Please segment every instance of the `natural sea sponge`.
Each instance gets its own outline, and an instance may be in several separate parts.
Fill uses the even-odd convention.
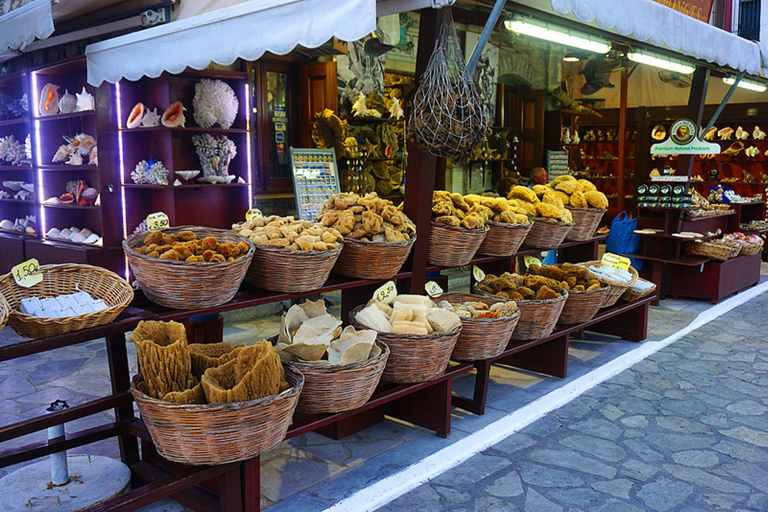
[[[202,384],[196,381],[193,387],[184,391],[176,391],[168,393],[162,397],[162,400],[168,402],[186,404],[203,404],[207,403]]]
[[[554,189],[559,190],[571,196],[575,191],[583,192],[583,186],[575,180],[567,180],[558,184]]]
[[[591,191],[584,194],[586,200],[589,206],[600,209],[608,209],[608,200],[606,196],[602,192],[596,191]]]
[[[560,220],[565,223],[569,224],[573,224],[574,223],[572,213],[568,209],[564,208],[559,211],[560,215]]]
[[[584,192],[597,191],[597,189],[595,185],[589,181],[585,179],[579,179],[578,181],[582,186],[584,188]]]
[[[540,198],[549,191],[551,190],[550,188],[544,185],[539,185],[537,184],[532,187],[533,192]]]
[[[560,198],[552,192],[547,192],[541,196],[541,201],[545,203],[550,204],[554,206],[559,209],[563,208],[564,204],[561,198]]]
[[[186,332],[183,324],[176,322],[142,321],[131,334],[131,340],[136,345],[139,368],[150,396],[160,399],[170,392],[184,391],[193,387],[194,378],[191,373],[191,360],[187,345]]]
[[[511,189],[508,195],[508,199],[521,199],[528,202],[533,203],[538,202],[538,198],[533,190],[526,187],[521,186],[517,185]]]
[[[201,381],[208,403],[216,403],[246,401],[276,395],[288,388],[280,358],[270,342],[263,341],[240,350],[236,358],[221,366],[208,369],[204,374]]]
[[[435,218],[434,221],[437,223],[445,224],[453,226],[460,226],[461,222],[458,217],[451,215],[443,215]]]
[[[537,292],[534,300],[544,300],[556,298],[560,296],[560,295],[551,289],[547,286],[542,286]]]
[[[546,203],[538,203],[535,205],[536,213],[540,216],[546,218],[557,219],[559,220],[561,216],[558,209],[553,205]]]
[[[240,349],[246,346],[242,343],[234,346],[230,343],[226,342],[202,344],[195,343],[187,345],[191,359],[191,370],[193,375],[199,379],[208,368],[219,366],[226,363],[237,356]]]
[[[571,207],[578,208],[584,208],[589,207],[584,193],[579,191],[576,191],[571,195],[569,203]]]

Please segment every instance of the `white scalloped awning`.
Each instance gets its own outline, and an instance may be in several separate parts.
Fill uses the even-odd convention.
[[[553,13],[633,39],[727,68],[760,76],[762,68],[761,53],[758,44],[698,20],[651,0],[629,0],[619,2],[615,0],[517,0],[518,2],[543,11]]]
[[[121,79],[137,80],[145,76],[158,78],[163,72],[180,73],[186,68],[203,69],[213,62],[225,65],[230,64],[238,58],[257,60],[266,52],[277,54],[287,54],[299,45],[309,48],[319,47],[333,37],[347,41],[357,40],[376,30],[376,0],[251,0],[242,3],[89,45],[86,50],[89,83],[96,87],[104,81],[115,83]]]
[[[51,8],[51,0],[35,0],[27,4],[0,16],[0,53],[18,50],[24,46],[31,43],[36,39],[44,39],[50,36],[54,31],[54,26]]]

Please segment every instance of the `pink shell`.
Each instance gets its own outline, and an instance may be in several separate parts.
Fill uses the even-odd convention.
[[[81,198],[87,200],[85,201],[91,202],[95,201],[98,196],[98,191],[94,188],[88,188],[83,191]]]

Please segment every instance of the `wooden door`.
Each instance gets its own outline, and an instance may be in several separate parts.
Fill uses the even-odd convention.
[[[519,140],[517,165],[522,175],[527,176],[532,168],[539,166],[544,166],[544,101],[545,93],[541,90],[533,90],[529,91],[518,91],[515,95],[515,124]]]
[[[327,108],[337,112],[338,108],[337,75],[336,62],[314,62],[301,65],[299,71],[299,95],[300,101],[299,108],[300,128],[299,139],[302,147],[309,148],[314,147],[311,137],[315,114]]]

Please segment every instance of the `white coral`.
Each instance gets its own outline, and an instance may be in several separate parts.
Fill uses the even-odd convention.
[[[151,163],[145,160],[138,163],[131,175],[132,180],[137,184],[168,185],[169,170],[165,167],[161,161],[155,161]]]
[[[26,150],[25,146],[15,139],[14,135],[9,135],[5,137],[0,137],[0,161],[4,160],[12,165],[19,165],[26,155]]]
[[[239,102],[235,93],[231,86],[219,79],[203,79],[195,85],[195,95],[193,99],[193,115],[196,122],[201,128],[211,128],[217,121],[222,128],[229,129],[232,125],[237,115],[239,107]]]
[[[352,107],[353,116],[357,117],[361,117],[366,116],[367,112],[366,99],[365,95],[361,92]]]

